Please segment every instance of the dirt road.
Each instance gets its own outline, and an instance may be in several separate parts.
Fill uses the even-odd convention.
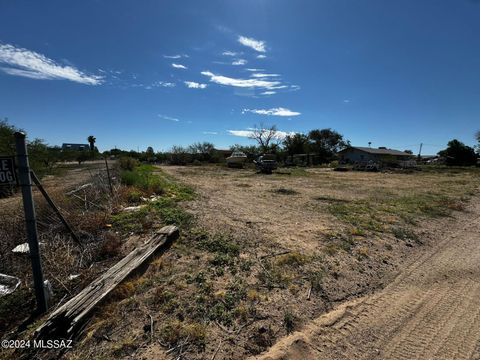
[[[343,304],[333,311],[318,318],[299,331],[279,341],[267,353],[255,359],[271,360],[279,359],[480,359],[480,205],[478,201],[470,206],[467,213],[456,219],[448,229],[439,235],[440,239],[437,244],[419,258],[412,260],[392,283],[378,293]]]

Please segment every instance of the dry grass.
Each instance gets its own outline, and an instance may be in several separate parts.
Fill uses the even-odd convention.
[[[234,337],[235,341],[224,341],[218,358],[243,358],[263,351],[280,338],[326,310],[336,302],[379,286],[401,257],[411,254],[411,246],[420,246],[422,240],[418,226],[464,208],[465,201],[477,191],[479,172],[475,170],[455,171],[445,170],[417,172],[412,174],[339,172],[317,169],[286,170],[269,177],[257,174],[252,170],[232,170],[206,166],[196,168],[166,168],[173,175],[166,180],[170,187],[165,192],[167,199],[136,215],[113,217],[113,229],[123,234],[132,231],[142,235],[166,221],[179,221],[182,225],[180,238],[167,253],[152,263],[144,276],[127,281],[97,313],[87,329],[87,335],[67,357],[86,359],[94,355],[100,358],[156,356],[161,359],[165,352],[188,359],[211,358],[218,345],[218,339]],[[195,201],[188,193],[177,196],[194,200],[186,203],[176,201],[175,189],[182,189],[174,177],[194,188],[200,195]],[[138,194],[125,190],[124,203],[138,203]],[[154,321],[155,331],[152,342],[150,330],[150,315]],[[141,222],[149,216],[153,218],[146,225]]]

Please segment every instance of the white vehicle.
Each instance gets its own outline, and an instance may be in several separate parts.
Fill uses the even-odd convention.
[[[226,158],[227,166],[230,167],[243,167],[243,166],[247,159],[247,155],[244,153],[240,151],[234,151],[230,156]]]

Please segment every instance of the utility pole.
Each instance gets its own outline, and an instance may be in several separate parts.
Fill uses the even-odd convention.
[[[423,147],[423,143],[420,143],[420,145],[418,157],[419,159],[421,157],[422,147]]]
[[[14,135],[15,137],[19,183],[21,187],[25,215],[26,227],[29,249],[32,266],[33,277],[36,300],[37,310],[40,315],[47,311],[48,307],[44,286],[44,280],[42,268],[38,238],[35,210],[32,191],[32,182],[30,172],[26,142],[24,133],[17,131]]]

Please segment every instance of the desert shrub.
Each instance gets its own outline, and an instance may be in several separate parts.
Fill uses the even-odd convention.
[[[410,239],[411,240],[418,241],[418,236],[411,230],[405,227],[393,227],[392,232],[396,238],[402,240],[406,240]]]
[[[285,310],[284,316],[283,323],[287,333],[291,333],[294,329],[296,320],[297,320],[295,316],[291,311],[287,310],[286,312]]]
[[[286,195],[293,195],[298,194],[298,192],[292,189],[284,188],[279,188],[271,191],[277,194]]]
[[[111,233],[105,233],[104,240],[101,245],[98,251],[98,255],[99,259],[106,259],[120,255],[122,246],[122,242],[118,235]]]
[[[123,170],[132,171],[139,165],[139,161],[136,159],[129,157],[123,157],[119,159],[118,165],[122,171]]]
[[[132,170],[125,170],[120,173],[121,181],[124,184],[128,186],[134,186],[148,194],[163,194],[163,185],[161,179],[157,176],[152,173],[152,166],[148,165],[141,165],[136,167]]]

